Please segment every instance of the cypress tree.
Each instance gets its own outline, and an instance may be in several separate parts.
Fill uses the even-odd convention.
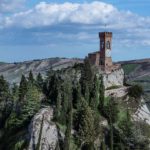
[[[65,81],[62,88],[62,102],[61,117],[61,122],[62,124],[66,124],[66,117],[69,105],[69,101],[72,100],[72,88],[71,81],[66,81],[68,82]]]
[[[99,82],[95,74],[93,86],[91,93],[90,104],[90,105],[93,110],[97,110],[99,102]]]
[[[69,105],[67,115],[68,113],[67,118],[67,127],[65,135],[64,146],[64,150],[70,150],[71,136],[72,122],[72,101],[70,98],[69,103]]]
[[[82,93],[88,103],[89,103],[89,99],[90,93],[92,89],[92,85],[94,76],[94,73],[91,65],[88,59],[85,59],[84,63],[83,68],[81,71],[81,77],[80,82],[82,87],[81,88]]]
[[[76,100],[77,103],[76,104],[77,107],[76,108],[82,107],[81,106],[81,100],[82,96],[81,91],[81,86],[79,82],[77,85],[77,90],[76,95],[77,93]]]
[[[56,121],[58,121],[59,123],[60,119],[61,109],[62,95],[60,88],[59,86],[57,89],[57,95],[56,104],[55,113],[55,117]]]
[[[28,86],[27,80],[26,79],[24,75],[22,75],[19,88],[19,101],[24,101],[25,96],[27,92]]]
[[[43,90],[44,81],[43,80],[41,73],[39,73],[36,78],[37,87],[42,90]]]
[[[114,148],[114,136],[113,138],[114,134],[114,130],[113,125],[117,120],[118,114],[118,107],[117,103],[116,103],[114,98],[112,96],[111,100],[110,98],[107,104],[104,108],[103,110],[103,114],[108,120],[108,121],[110,128],[110,150],[113,150]]]
[[[14,101],[17,101],[19,97],[19,87],[15,84],[13,84],[12,90],[12,94]]]
[[[29,83],[34,84],[35,81],[33,75],[32,71],[30,69],[28,80]]]
[[[94,149],[93,148],[95,136],[94,123],[93,113],[91,109],[88,105],[86,101],[83,98],[82,101],[82,106],[78,112],[78,118],[79,122],[78,129],[78,135],[80,140],[80,144],[85,146],[82,147],[86,148],[85,147],[89,149],[90,150]]]
[[[0,99],[6,98],[9,94],[10,93],[9,89],[9,85],[2,75],[0,77]]]
[[[47,90],[48,94],[47,92],[48,96],[47,94],[49,101],[50,99],[50,103],[54,105],[56,105],[57,97],[57,93],[58,95],[57,91],[59,86],[60,86],[60,82],[61,82],[57,74],[55,72],[50,78],[49,76],[48,87],[47,85],[48,89]]]
[[[9,88],[9,86],[7,82],[1,74],[0,79],[0,127],[1,129],[4,125],[6,120],[9,116],[11,112],[13,107],[13,103]]]
[[[105,89],[103,81],[103,76],[100,77],[100,81],[99,94],[99,105],[100,111],[102,111],[104,106],[105,94]]]

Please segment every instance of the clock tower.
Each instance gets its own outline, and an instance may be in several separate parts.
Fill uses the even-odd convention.
[[[112,32],[101,32],[99,33],[100,43],[100,67],[101,65],[103,69],[104,67],[104,70],[112,66],[113,65],[112,62],[111,54],[112,46]]]

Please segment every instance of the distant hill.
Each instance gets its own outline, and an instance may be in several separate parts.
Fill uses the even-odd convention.
[[[66,67],[74,65],[75,63],[79,63],[83,61],[81,59],[77,59],[59,58],[51,58],[47,59],[37,60],[21,62],[13,63],[0,63],[0,74],[4,76],[7,81],[12,84],[13,83],[19,83],[22,74],[23,74],[27,76],[30,70],[32,70],[33,74],[36,75],[40,72],[41,74],[45,76],[47,71],[51,69],[52,67],[55,71],[56,70],[63,68],[67,68]]]
[[[144,97],[150,109],[150,59],[140,59],[142,60],[137,60],[125,61],[119,62],[122,66],[124,70],[126,79],[127,79],[127,82],[134,84],[138,84],[142,85],[142,86],[144,89]]]
[[[125,61],[119,62],[122,66],[125,72],[125,74],[129,81],[130,80],[134,80],[139,79],[145,77],[149,77],[150,75],[150,59],[140,59],[142,60],[137,60]]]

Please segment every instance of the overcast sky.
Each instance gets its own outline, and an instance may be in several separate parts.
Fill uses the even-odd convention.
[[[104,0],[100,1],[84,0],[69,0],[71,1],[58,0],[0,0],[0,61],[11,62],[53,57],[78,57],[83,58],[90,52],[99,50],[99,43],[98,32],[105,31],[109,31],[113,32],[113,43],[112,56],[114,61],[146,58],[150,57],[150,0]],[[105,28],[105,23],[108,26]]]

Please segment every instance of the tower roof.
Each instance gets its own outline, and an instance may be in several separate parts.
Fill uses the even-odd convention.
[[[112,36],[112,32],[99,32],[99,37]]]

